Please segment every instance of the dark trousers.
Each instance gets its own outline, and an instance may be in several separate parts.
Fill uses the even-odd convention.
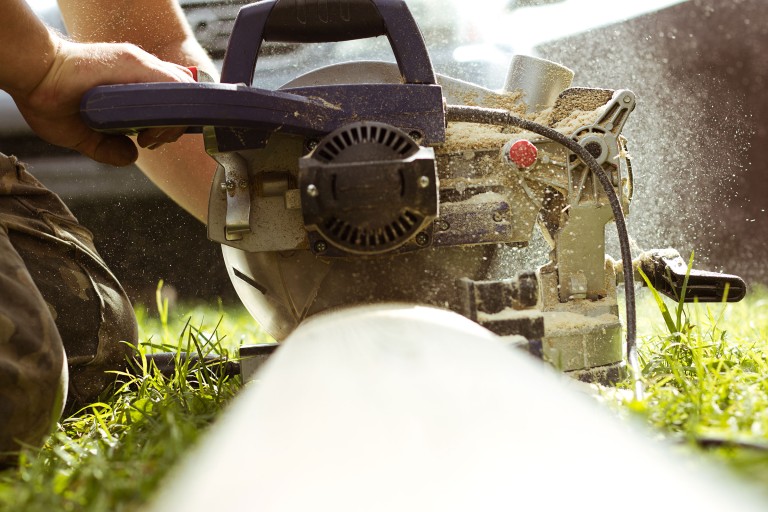
[[[20,444],[40,445],[60,417],[66,401],[74,408],[92,402],[114,379],[114,375],[105,372],[124,368],[127,355],[137,340],[137,326],[131,305],[121,286],[95,249],[91,232],[81,226],[62,201],[27,172],[21,163],[0,153],[0,453],[17,451]]]

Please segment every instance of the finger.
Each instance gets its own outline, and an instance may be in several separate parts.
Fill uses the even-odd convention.
[[[162,140],[167,143],[174,142],[180,138],[180,137],[186,133],[187,127],[175,127],[165,133]]]
[[[183,73],[187,75],[194,80],[196,80],[194,71],[188,67],[173,63],[173,65],[179,68]]]
[[[143,148],[147,148],[155,144],[160,144],[174,142],[185,133],[187,127],[163,127],[161,128],[156,128],[148,129],[138,134],[137,141],[138,145]]]
[[[120,135],[107,135],[102,137],[101,141],[97,146],[93,158],[98,161],[120,167],[129,165],[136,161],[138,157],[138,151],[132,140],[126,136]]]
[[[160,60],[155,57],[155,64],[163,69],[164,72],[172,76],[174,81],[185,83],[192,83],[196,82],[195,76],[189,68],[175,63]]]
[[[68,43],[64,46],[72,55],[87,64],[89,73],[85,76],[85,89],[98,85],[105,85],[127,83],[160,82],[193,82],[191,74],[187,69],[174,63],[164,61],[131,44],[123,43],[117,44],[103,43],[88,45]],[[78,82],[79,87],[83,87],[83,83]]]
[[[138,159],[138,151],[131,139],[123,135],[109,135],[96,132],[91,132],[87,138],[73,148],[88,157],[100,162],[120,167],[129,165]]]
[[[178,82],[187,83],[191,83],[195,82],[194,76],[191,71],[187,68],[183,66],[178,65],[174,63],[164,63],[169,69],[172,73]]]
[[[139,147],[143,148],[147,148],[157,142],[159,138],[161,138],[163,134],[169,128],[163,127],[159,128],[152,128],[141,131],[137,136],[136,141]]]

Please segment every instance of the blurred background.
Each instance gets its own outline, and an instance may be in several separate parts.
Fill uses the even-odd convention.
[[[625,128],[636,178],[636,191],[629,220],[630,233],[640,247],[672,245],[686,257],[693,250],[699,263],[705,268],[743,275],[748,283],[768,281],[766,258],[768,250],[768,178],[765,171],[768,160],[768,5],[762,0],[692,0],[652,13],[537,46],[539,56],[564,63],[575,70],[579,85],[631,89],[637,94],[637,107]]]
[[[437,72],[496,89],[502,87],[511,56],[520,53],[547,58],[572,68],[577,73],[573,85],[634,90],[638,104],[625,129],[635,173],[636,190],[628,225],[637,249],[674,246],[686,257],[694,249],[698,266],[740,274],[752,281],[765,281],[768,274],[763,263],[768,243],[768,182],[763,176],[768,147],[766,81],[768,77],[768,15],[763,0],[648,0],[643,2],[617,0],[407,0],[422,30]],[[160,278],[183,299],[236,299],[223,266],[219,246],[208,241],[203,226],[164,197],[136,168],[113,169],[38,140],[30,131],[6,94],[0,95],[0,151],[22,158],[35,176],[60,195],[84,225],[94,231],[99,250],[136,302],[151,302]],[[265,44],[258,60],[254,85],[272,89],[315,67],[355,59],[395,60],[384,38],[370,40],[328,44]],[[236,13],[245,2],[237,0],[179,0],[196,35],[217,62],[221,62]],[[54,0],[27,0],[42,19],[62,32],[66,32]]]

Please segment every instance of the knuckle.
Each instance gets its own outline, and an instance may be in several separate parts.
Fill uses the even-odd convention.
[[[134,45],[129,43],[118,43],[116,49],[118,58],[125,62],[138,62],[142,61],[142,53],[141,49]]]

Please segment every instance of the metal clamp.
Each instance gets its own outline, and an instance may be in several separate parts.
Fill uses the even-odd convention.
[[[211,155],[225,170],[225,179],[220,185],[226,194],[227,205],[225,227],[225,235],[227,240],[241,240],[244,234],[250,232],[250,214],[251,210],[250,195],[250,186],[247,161],[239,154],[234,152],[216,153]]]

